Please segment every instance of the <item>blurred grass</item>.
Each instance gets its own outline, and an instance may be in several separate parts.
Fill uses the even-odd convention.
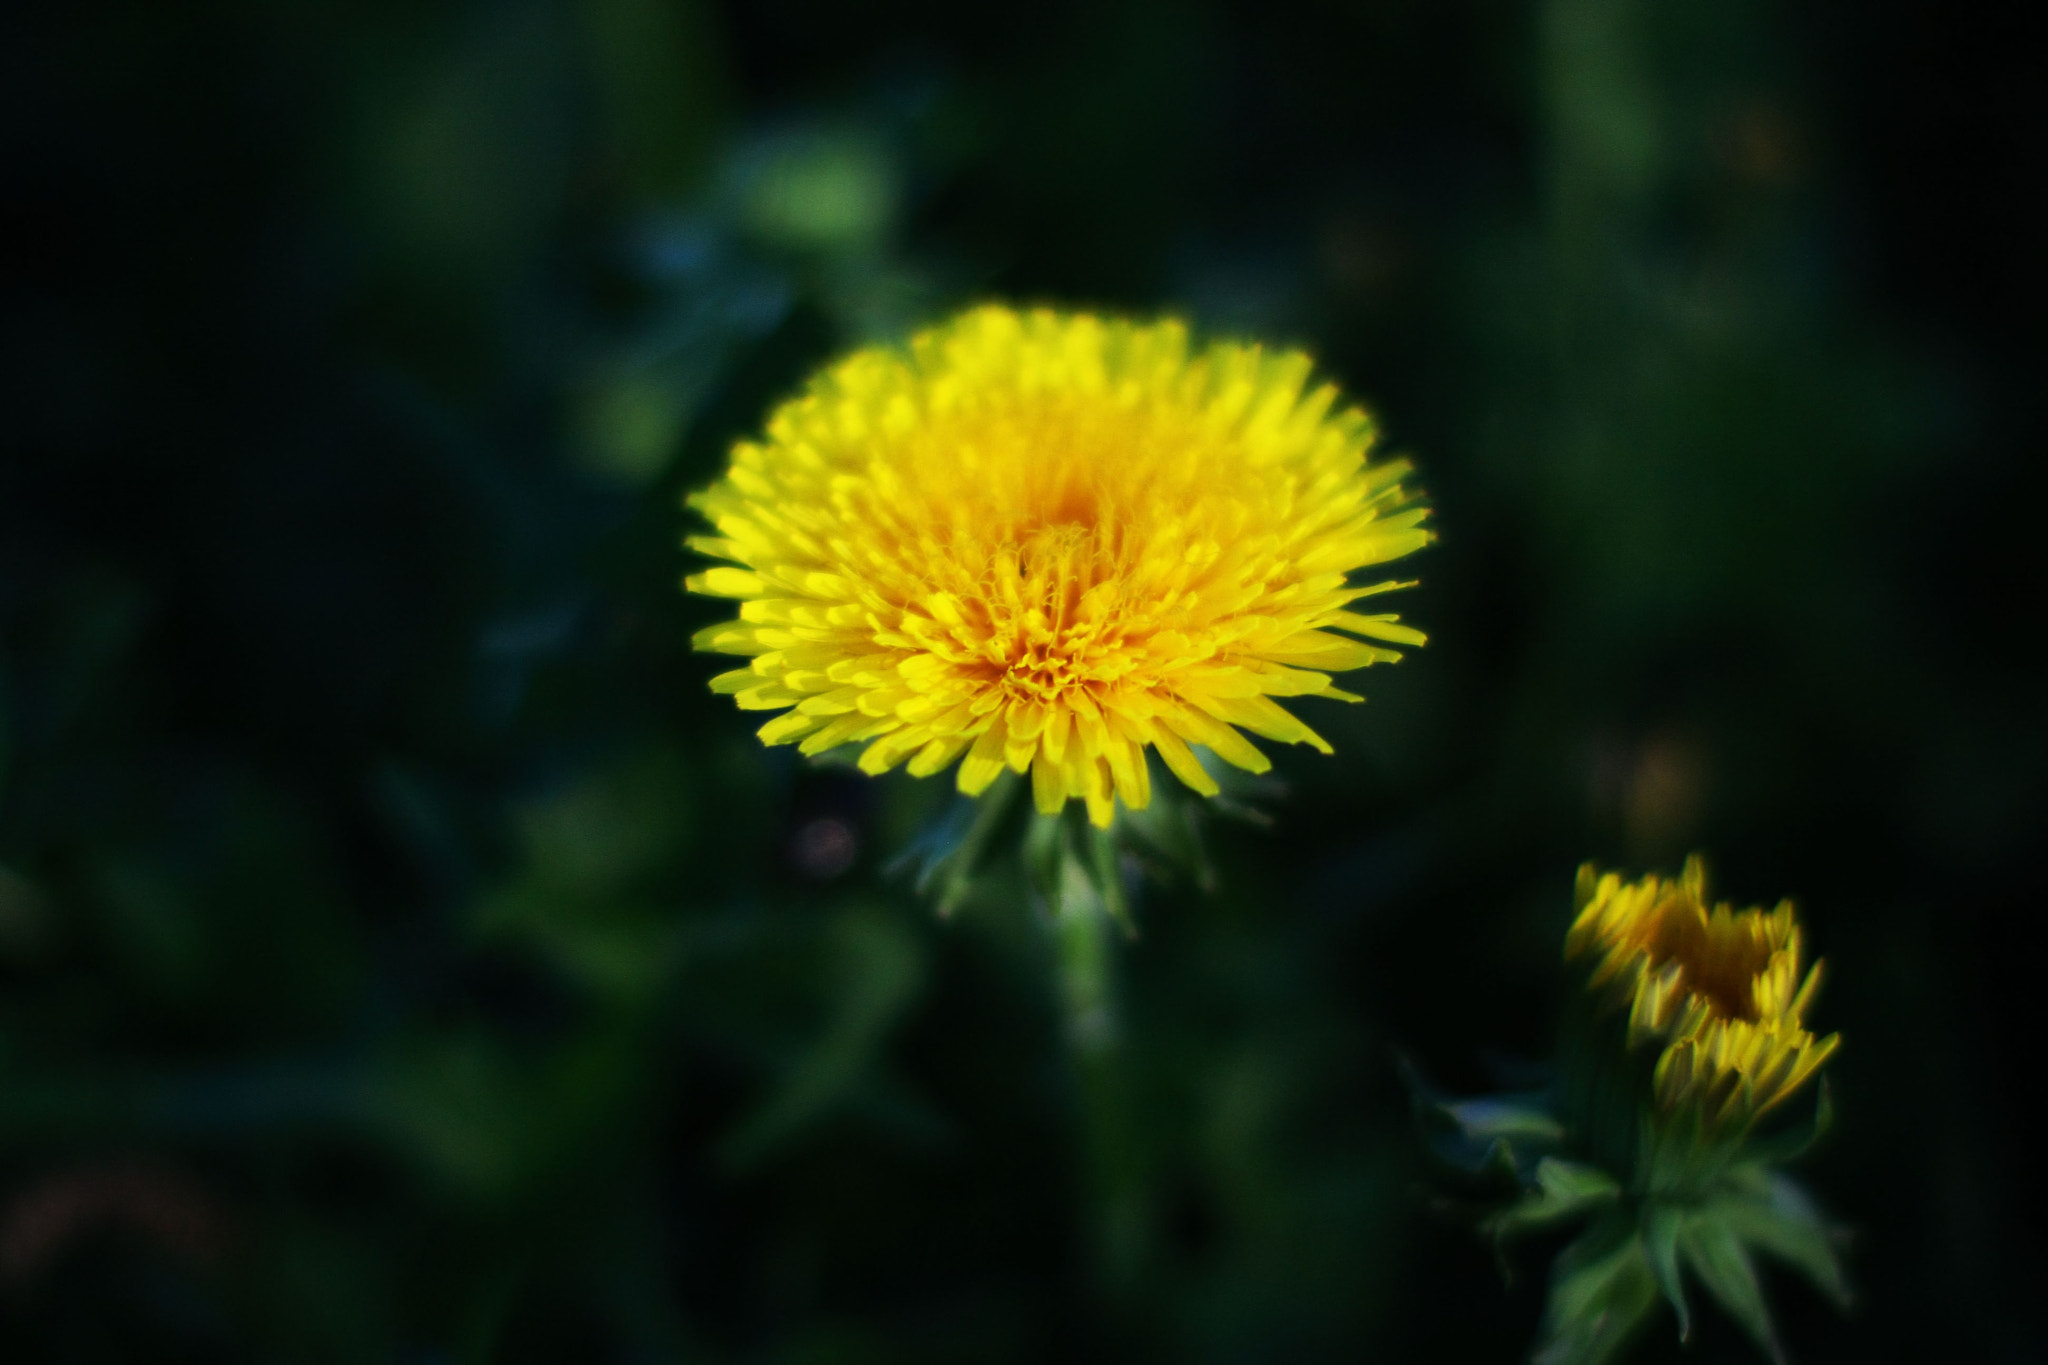
[[[1505,1359],[1525,1351],[1539,1307],[1428,1194],[1390,1049],[1473,1091],[1547,1048],[1571,869],[1584,857],[1663,868],[1703,846],[1738,899],[1797,896],[1834,973],[1819,1021],[1842,1032],[1839,1135],[1811,1173],[1829,1206],[1860,1227],[1857,1318],[1771,1285],[1798,1359],[2031,1358],[2037,1180],[2022,1143],[2032,836],[2042,821],[2041,540],[2032,533],[2040,283],[2026,211],[1985,187],[2035,173],[2043,100],[2021,46],[1902,4],[1846,20],[1818,8],[1557,0],[1538,5],[1116,3],[1028,12],[883,3],[523,0],[487,5],[89,6],[0,18],[0,88],[9,102],[6,457],[0,460],[0,1349],[23,1361]],[[1410,604],[1433,644],[1365,685],[1372,704],[1316,718],[1340,757],[1281,754],[1275,826],[1214,825],[1219,890],[1154,889],[1118,962],[1124,1038],[1112,1069],[1080,1075],[1065,1046],[1040,923],[1022,895],[985,894],[942,925],[883,867],[944,804],[937,784],[875,782],[759,749],[686,643],[719,609],[681,595],[678,502],[813,364],[984,294],[1190,314],[1197,326],[1305,343],[1419,461],[1445,533]],[[1709,1326],[1686,1358],[1746,1358]]]

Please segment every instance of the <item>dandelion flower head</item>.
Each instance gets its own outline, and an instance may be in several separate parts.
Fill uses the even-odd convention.
[[[1626,884],[1615,872],[1598,876],[1590,863],[1578,871],[1577,915],[1565,942],[1567,959],[1597,956],[1588,985],[1627,1003],[1631,1042],[1656,1041],[1661,1047],[1652,1076],[1657,1102],[1666,1111],[1690,1110],[1713,1122],[1750,1120],[1792,1095],[1813,1076],[1838,1047],[1839,1035],[1816,1039],[1802,1021],[1822,979],[1820,962],[1801,974],[1801,932],[1791,902],[1783,901],[1770,911],[1708,904],[1704,861],[1695,854],[1675,881],[1649,876]]]
[[[1408,584],[1354,582],[1355,572],[1402,557],[1431,540],[1403,461],[1368,462],[1373,425],[1329,384],[1313,385],[1306,355],[1223,343],[1193,352],[1184,326],[985,305],[914,337],[905,349],[865,348],[829,367],[769,417],[764,439],[738,444],[725,477],[690,500],[717,531],[689,544],[728,563],[687,579],[692,591],[739,600],[739,618],[700,632],[698,647],[751,659],[711,683],[744,708],[784,711],[758,732],[767,744],[797,743],[808,754],[859,742],[861,769],[933,775],[959,760],[958,788],[978,795],[1006,769],[1029,774],[1038,808],[1051,815],[1078,798],[1097,826],[1149,803],[1148,748],[1186,785],[1208,796],[1219,789],[1190,746],[1257,773],[1271,764],[1242,734],[1331,748],[1276,699],[1315,696],[1357,701],[1331,675],[1394,658],[1424,637],[1392,615],[1352,611],[1357,600]]]

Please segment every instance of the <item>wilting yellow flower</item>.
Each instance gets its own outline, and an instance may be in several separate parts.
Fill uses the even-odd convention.
[[[1185,327],[984,306],[913,338],[907,349],[866,348],[833,365],[770,416],[764,441],[739,443],[725,478],[690,500],[718,530],[689,544],[732,563],[689,578],[692,591],[741,600],[739,619],[699,632],[698,647],[753,658],[711,682],[747,709],[789,709],[758,732],[769,745],[798,741],[806,754],[864,741],[861,769],[931,775],[960,758],[959,789],[978,795],[1006,768],[1030,772],[1038,807],[1050,815],[1079,797],[1096,825],[1109,825],[1116,797],[1133,810],[1148,805],[1147,746],[1190,788],[1218,792],[1190,744],[1256,773],[1271,765],[1239,732],[1330,747],[1273,698],[1317,695],[1355,701],[1329,675],[1397,657],[1425,637],[1392,616],[1351,612],[1355,600],[1407,584],[1353,585],[1352,572],[1412,553],[1431,539],[1400,460],[1368,464],[1373,425],[1326,384],[1311,388],[1307,356],[1225,344],[1191,355]]]
[[[1578,870],[1575,922],[1566,939],[1566,959],[1599,953],[1589,984],[1627,1002],[1631,1044],[1654,1039],[1662,1045],[1651,1082],[1662,1110],[1697,1112],[1712,1122],[1748,1121],[1788,1097],[1814,1075],[1839,1044],[1839,1034],[1816,1040],[1802,1020],[1818,988],[1823,967],[1817,962],[1801,976],[1801,933],[1789,900],[1770,910],[1707,906],[1705,863],[1695,854],[1675,882],[1652,876],[1627,884],[1615,873],[1598,876],[1590,862]]]

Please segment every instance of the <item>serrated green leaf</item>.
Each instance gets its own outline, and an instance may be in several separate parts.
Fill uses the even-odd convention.
[[[1679,1206],[1662,1201],[1649,1203],[1642,1220],[1642,1234],[1648,1263],[1666,1300],[1673,1308],[1678,1321],[1679,1338],[1683,1342],[1690,1339],[1690,1314],[1679,1263],[1678,1240],[1683,1230],[1686,1214]]]
[[[1740,1240],[1727,1224],[1702,1213],[1686,1219],[1678,1240],[1684,1259],[1713,1298],[1737,1320],[1773,1361],[1782,1362],[1783,1356],[1777,1344],[1755,1269]]]
[[[1532,1365],[1599,1365],[1614,1358],[1641,1326],[1658,1301],[1657,1283],[1646,1259],[1643,1244],[1632,1225],[1617,1219],[1607,1220],[1577,1240],[1560,1255],[1553,1269],[1541,1343]]]
[[[1818,1208],[1798,1183],[1782,1173],[1752,1169],[1739,1184],[1744,1193],[1712,1202],[1708,1211],[1745,1244],[1799,1271],[1838,1306],[1846,1310],[1853,1298],[1837,1248],[1837,1238]]]

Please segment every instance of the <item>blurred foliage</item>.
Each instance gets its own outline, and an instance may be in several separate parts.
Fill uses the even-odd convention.
[[[2039,1166],[2022,1145],[2037,834],[2043,820],[2041,397],[2043,87],[2035,49],[1988,12],[1606,0],[949,5],[910,0],[605,0],[160,6],[88,0],[0,15],[7,213],[0,459],[0,1353],[13,1360],[332,1362],[1515,1359],[1542,1303],[1427,1195],[1393,1049],[1463,1094],[1503,1086],[1549,1045],[1569,870],[1586,857],[1650,868],[1709,847],[1736,898],[1791,889],[1835,977],[1815,1019],[1842,1034],[1835,1132],[1810,1169],[1821,1202],[1857,1225],[1858,1315],[1774,1283],[1781,1336],[1795,1359],[2037,1359]],[[1133,908],[1143,937],[1113,954],[1119,1041],[1103,1066],[1068,1047],[1037,908],[1021,892],[973,894],[942,924],[890,865],[946,807],[938,784],[876,782],[761,750],[686,645],[717,607],[682,597],[679,499],[810,365],[984,294],[1187,314],[1202,328],[1306,343],[1420,461],[1444,531],[1412,608],[1434,642],[1320,725],[1340,755],[1278,754],[1271,826],[1215,826],[1214,883],[1153,886]],[[1746,1359],[1740,1334],[1702,1322],[1688,1359]]]

